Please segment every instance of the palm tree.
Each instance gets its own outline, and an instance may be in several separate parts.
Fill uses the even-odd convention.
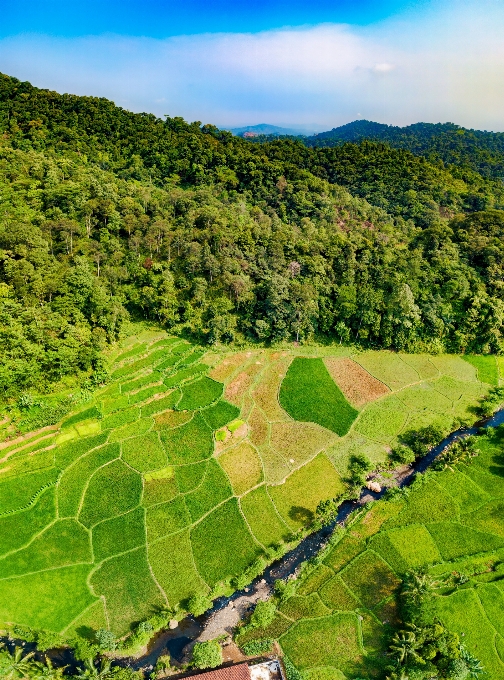
[[[23,680],[29,676],[33,669],[32,657],[34,656],[34,652],[31,652],[23,656],[23,649],[20,647],[15,647],[14,652],[11,654],[7,648],[1,653],[0,660],[0,675],[3,680]]]
[[[427,572],[423,570],[411,571],[405,579],[402,591],[402,595],[410,598],[416,606],[421,603],[424,598],[432,593],[432,591],[440,587],[441,582],[436,580]]]
[[[403,669],[398,670],[400,671],[394,672],[389,676],[387,676],[386,680],[409,680],[409,676],[407,672]]]
[[[469,652],[463,644],[460,648],[461,657],[465,663],[469,671],[470,677],[475,678],[481,675],[484,671],[480,661]]]
[[[422,643],[418,641],[414,630],[402,630],[395,634],[391,642],[389,655],[395,657],[399,665],[405,665],[410,661],[423,664],[423,660],[416,651]]]
[[[76,676],[77,680],[107,680],[112,677],[111,668],[111,660],[105,657],[102,657],[98,666],[96,666],[92,658],[84,660],[84,669]]]
[[[30,676],[30,680],[60,680],[63,676],[66,666],[62,667],[55,667],[49,658],[45,657],[44,661],[41,662],[37,661],[33,663],[33,669]]]

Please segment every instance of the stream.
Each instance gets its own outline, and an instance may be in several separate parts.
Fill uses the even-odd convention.
[[[188,654],[196,641],[214,638],[223,633],[228,633],[254,606],[257,601],[265,599],[271,594],[274,582],[279,579],[285,580],[294,574],[303,562],[315,556],[326,544],[337,525],[342,525],[353,511],[370,501],[380,499],[386,491],[376,492],[363,488],[359,499],[354,501],[345,501],[339,506],[336,518],[332,523],[302,539],[297,546],[271,565],[244,589],[236,592],[228,597],[223,596],[216,599],[212,608],[197,618],[189,615],[182,620],[175,629],[161,630],[150,642],[146,653],[139,657],[115,659],[115,664],[130,667],[136,670],[143,670],[146,675],[152,670],[160,656],[169,654],[174,661],[180,663],[188,661]],[[481,428],[495,428],[504,423],[504,408],[488,418],[480,421],[471,427],[463,427],[451,433],[424,457],[400,473],[396,479],[401,487],[410,484],[417,473],[424,473],[439,454],[457,439],[477,434]],[[48,655],[55,665],[77,669],[78,665],[70,649],[52,650]],[[5,642],[11,650],[15,644],[22,643],[11,638],[0,638],[0,642]],[[34,645],[23,643],[25,650],[32,650]]]

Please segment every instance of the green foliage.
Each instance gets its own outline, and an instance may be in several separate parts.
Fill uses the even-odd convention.
[[[194,649],[193,648],[192,663],[193,667],[202,669],[209,668],[214,668],[218,666],[222,663],[222,652],[221,647],[217,640],[211,640],[195,644]]]
[[[24,576],[0,580],[0,622],[17,621],[23,623],[30,622],[33,628],[54,631],[63,631],[83,611],[97,599],[89,591],[87,580],[91,568],[91,564],[81,564],[22,575]],[[67,596],[72,592],[72,597]]]
[[[55,495],[55,491],[54,487],[49,487],[38,496],[36,503],[24,511],[0,517],[0,554],[4,554],[20,548],[30,540],[34,536],[44,529],[56,516]]]
[[[56,521],[42,532],[26,547],[5,557],[0,560],[0,569],[3,578],[74,564],[85,563],[91,563],[92,559],[90,542],[88,532],[75,519],[64,519]]]
[[[156,505],[148,509],[146,515],[146,523],[149,542],[153,542],[162,537],[176,532],[190,525],[191,519],[185,503],[184,498],[179,496],[169,502]]]
[[[82,497],[84,491],[90,479],[94,473],[108,463],[118,458],[120,452],[119,445],[114,444],[92,449],[89,453],[84,454],[71,465],[65,469],[59,481],[58,488],[58,509],[61,517],[68,517],[73,516],[77,513]]]
[[[434,425],[430,425],[415,431],[409,431],[401,435],[401,441],[411,449],[415,455],[416,458],[420,458],[424,456],[436,445],[442,440],[445,434],[442,429]]]
[[[483,382],[495,386],[499,386],[499,377],[496,359],[494,356],[484,355],[465,355],[463,358],[475,367],[478,372],[478,379]]]
[[[258,627],[265,628],[275,619],[276,607],[274,600],[270,599],[271,600],[261,601],[258,602],[250,619],[250,625],[254,628]]]
[[[187,610],[192,614],[197,617],[203,614],[212,607],[213,603],[211,599],[204,595],[200,594],[198,595],[194,595],[188,600],[187,605]]]
[[[242,649],[243,653],[247,656],[260,656],[271,652],[274,640],[270,638],[265,639],[261,639],[253,640],[247,643],[243,644]],[[285,664],[285,658],[284,660],[284,666]]]
[[[365,484],[366,474],[373,469],[373,465],[369,459],[363,454],[353,454],[350,458],[348,467],[350,484],[358,486],[362,486]]]
[[[206,460],[201,462],[187,465],[176,466],[175,471],[175,476],[180,493],[186,493],[191,491],[200,485],[205,477],[205,473],[207,465]]]
[[[492,415],[502,404],[504,400],[504,387],[498,387],[492,389],[485,398],[482,399],[479,407],[478,408],[478,414],[482,417],[488,417]]]
[[[228,480],[217,461],[211,459],[208,463],[204,477],[197,489],[189,493],[185,497],[185,502],[193,523],[209,512],[215,507],[233,495],[233,493]]]
[[[34,386],[43,388],[67,376],[103,381],[98,352],[118,337],[130,313],[173,327],[184,327],[205,342],[226,341],[245,335],[263,340],[302,339],[318,331],[366,345],[399,349],[447,349],[482,354],[497,351],[501,343],[499,281],[502,220],[498,209],[503,203],[501,184],[466,167],[472,152],[482,160],[478,144],[469,145],[462,167],[444,167],[403,150],[367,141],[336,148],[309,148],[291,139],[256,145],[212,127],[189,124],[178,118],[161,119],[128,112],[103,99],[58,95],[2,75],[0,81],[1,186],[6,215],[0,246],[8,254],[1,267],[3,326],[12,330],[2,336],[0,384],[3,394],[15,396]],[[170,346],[158,345],[144,358],[145,342],[119,355],[113,377],[127,377],[144,368],[171,364]],[[463,140],[458,131],[445,131],[450,144]],[[459,215],[450,222],[444,215]],[[188,345],[173,348],[186,352]]]
[[[172,408],[175,406],[180,398],[180,391],[175,390],[166,396],[142,406],[141,414],[143,418],[159,413]]]
[[[154,581],[150,571],[145,546],[111,558],[102,563],[100,567],[91,575],[90,582],[96,595],[105,597],[108,605],[110,624],[110,629],[117,635],[122,635],[129,629],[132,620],[144,619],[151,615],[153,606],[160,605],[164,602],[158,587]]]
[[[296,358],[290,366],[282,383],[279,396],[280,404],[295,420],[313,422],[317,423],[333,431],[342,436],[347,433],[357,413],[348,403],[330,376],[322,360],[318,359]]]
[[[5,515],[20,510],[28,508],[35,503],[42,492],[47,488],[55,483],[59,475],[59,470],[55,468],[47,468],[43,470],[4,479],[0,481],[0,516]]]
[[[139,436],[131,438],[123,442],[122,447],[122,459],[132,467],[140,472],[147,472],[165,467],[167,461],[164,449],[160,442],[157,431]]]

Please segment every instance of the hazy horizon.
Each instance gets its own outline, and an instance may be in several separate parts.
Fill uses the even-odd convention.
[[[97,0],[80,0],[69,7],[60,0],[21,0],[6,9],[0,29],[0,71],[38,86],[63,92],[105,97],[132,111],[175,116],[233,128],[265,122],[281,127],[310,127],[319,132],[362,118],[392,125],[450,121],[464,127],[497,131],[504,131],[504,45],[501,38],[504,27],[504,7],[499,0],[434,0],[361,2],[315,0],[308,8],[302,2],[235,3],[225,0],[206,5],[200,0],[190,0],[181,7],[170,1],[111,0],[101,11]]]

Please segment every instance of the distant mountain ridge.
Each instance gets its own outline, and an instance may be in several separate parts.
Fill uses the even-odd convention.
[[[403,127],[378,123],[366,120],[357,120],[331,130],[307,137],[303,140],[306,145],[312,147],[334,147],[349,142],[356,143],[365,139],[385,142],[393,147],[407,150],[418,156],[425,156],[432,162],[442,161],[445,163],[469,167],[476,170],[486,177],[504,177],[504,132],[490,132],[464,128],[452,123],[418,123]]]
[[[299,128],[285,128],[273,125],[263,123],[263,124],[252,125],[235,128],[229,128],[230,132],[237,136],[244,137],[254,137],[263,135],[272,136],[283,136],[281,135],[296,136],[305,135],[307,130]]]

